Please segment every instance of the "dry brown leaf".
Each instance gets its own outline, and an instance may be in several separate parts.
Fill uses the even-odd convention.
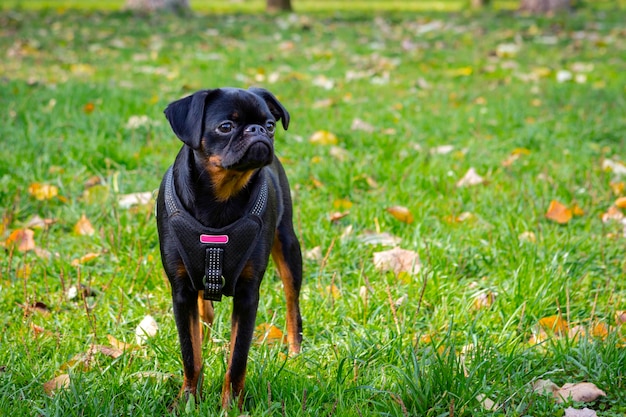
[[[259,325],[255,329],[257,336],[255,341],[259,344],[265,343],[269,345],[280,344],[286,344],[287,340],[284,334],[280,329],[273,325],[268,323],[263,323]]]
[[[321,261],[323,256],[322,251],[320,246],[317,246],[307,251],[306,250],[304,258],[308,260]]]
[[[603,223],[606,223],[610,221],[619,221],[623,220],[625,216],[624,215],[616,206],[610,206],[606,213],[602,214],[601,218]]]
[[[49,396],[53,395],[56,391],[69,388],[70,382],[70,376],[67,374],[62,374],[43,384],[43,388],[45,393]]]
[[[532,385],[533,392],[541,394],[549,394],[554,396],[559,389],[558,385],[550,380],[537,379]]]
[[[140,349],[140,347],[136,345],[131,344],[121,341],[117,339],[113,336],[111,335],[107,335],[107,339],[110,345],[114,348],[122,352],[136,350]]]
[[[95,230],[88,218],[83,214],[79,220],[75,225],[74,228],[74,232],[79,235],[81,235],[92,236],[95,232]]]
[[[127,209],[133,206],[140,205],[146,205],[151,203],[152,199],[152,192],[138,192],[140,193],[135,193],[120,195],[118,198],[118,204],[120,208]]]
[[[50,225],[56,222],[56,220],[50,219],[44,219],[37,215],[34,215],[25,225],[25,227],[29,229],[39,229],[46,228]]]
[[[6,241],[7,248],[15,247],[18,251],[23,252],[34,250],[36,246],[34,239],[34,231],[30,229],[17,229],[10,234]]]
[[[158,326],[155,319],[150,315],[146,315],[135,329],[136,341],[137,345],[144,345],[147,339],[155,336],[158,331]]]
[[[33,183],[28,187],[28,191],[32,196],[41,201],[46,200],[50,200],[58,195],[58,187],[53,185],[37,183]]]
[[[561,203],[553,199],[545,215],[546,218],[560,224],[564,224],[568,223],[571,219],[573,215],[572,210],[571,210]]]
[[[474,297],[473,305],[473,309],[478,310],[490,307],[494,302],[496,298],[496,294],[490,291],[486,291],[478,294]]]
[[[486,411],[496,411],[496,410],[501,407],[492,400],[485,395],[483,394],[477,394],[476,399]]]
[[[406,272],[410,274],[415,274],[419,273],[421,266],[418,253],[397,247],[393,249],[374,253],[373,260],[375,266],[378,270],[385,271],[392,271],[397,275],[402,272]]]
[[[393,206],[388,208],[385,210],[393,216],[393,217],[402,222],[409,224],[413,223],[414,219],[413,215],[408,208],[401,206]]]
[[[597,417],[597,415],[595,411],[587,408],[579,409],[575,409],[571,407],[569,407],[564,410],[564,417]]]
[[[338,221],[345,217],[346,217],[351,213],[348,211],[344,211],[346,212],[334,212],[330,214],[329,219],[333,223]]]
[[[478,185],[484,183],[484,178],[479,175],[472,166],[466,173],[456,184],[457,187],[462,187],[473,186]]]
[[[622,311],[617,311],[615,315],[615,320],[617,325],[621,325],[626,324],[626,310]]]
[[[362,243],[370,245],[397,246],[401,242],[401,238],[392,235],[386,232],[378,233],[370,232],[366,232],[358,236],[358,238]]]
[[[605,392],[598,388],[595,384],[587,382],[572,384],[574,383],[569,383],[565,384],[554,394],[557,402],[564,402],[570,400],[580,402],[590,402],[594,401],[601,396],[606,396]]]
[[[357,118],[352,121],[351,128],[351,130],[358,131],[363,131],[368,133],[372,133],[375,131],[375,127],[372,125],[360,119]]]
[[[338,143],[338,139],[336,135],[328,131],[321,130],[316,132],[309,138],[309,143],[317,145],[335,145]]]

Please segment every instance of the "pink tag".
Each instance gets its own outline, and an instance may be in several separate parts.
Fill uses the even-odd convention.
[[[209,235],[204,234],[200,235],[200,243],[219,244],[224,244],[228,243],[229,239],[228,235]]]

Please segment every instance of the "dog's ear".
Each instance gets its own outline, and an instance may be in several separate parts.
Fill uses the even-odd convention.
[[[262,88],[249,88],[248,90],[263,99],[269,107],[270,111],[277,121],[281,120],[284,129],[287,130],[289,125],[290,117],[289,113],[285,108],[278,100],[274,95],[267,90]]]
[[[207,99],[212,90],[203,90],[186,97],[170,103],[164,111],[166,117],[173,131],[179,139],[189,146],[194,149],[199,149],[204,127],[204,113]]]

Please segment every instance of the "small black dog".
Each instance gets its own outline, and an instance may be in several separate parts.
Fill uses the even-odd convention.
[[[181,347],[184,370],[184,381],[181,393],[186,397],[200,395],[201,389],[203,321],[210,325],[214,317],[213,302],[221,300],[222,295],[233,296],[232,327],[229,360],[222,391],[222,406],[227,409],[235,397],[241,407],[248,355],[255,326],[260,286],[271,253],[283,283],[287,304],[287,328],[289,348],[292,353],[299,353],[302,339],[302,322],[299,306],[299,295],[302,279],[301,249],[293,228],[291,195],[284,169],[274,154],[274,134],[277,120],[281,120],[285,131],[289,123],[289,113],[270,91],[258,88],[243,89],[221,88],[201,91],[167,105],[165,113],[173,131],[184,144],[162,181],[157,200],[157,222],[162,262],[172,287],[173,309]]]

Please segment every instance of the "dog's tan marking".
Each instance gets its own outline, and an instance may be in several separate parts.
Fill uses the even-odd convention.
[[[212,326],[214,318],[214,311],[212,302],[208,300],[204,300],[203,295],[203,291],[199,291],[197,301],[200,320],[209,326],[208,334],[210,334],[210,326]]]
[[[223,202],[235,195],[244,188],[256,170],[243,171],[243,172],[222,168],[222,158],[216,155],[214,155],[209,157],[205,164],[205,167],[211,178],[212,184],[218,201]]]
[[[292,283],[293,279],[292,273],[290,268],[284,257],[282,245],[278,237],[278,232],[276,232],[271,253],[283,285],[286,299],[287,309],[287,328],[289,348],[290,352],[296,354],[300,352],[301,348],[298,335],[298,326],[297,321],[298,313],[296,305],[298,299],[298,295]]]
[[[227,371],[225,375],[222,391],[222,407],[225,409],[229,409],[232,402],[235,397],[238,397],[238,404],[241,409],[243,402],[243,393],[245,378],[245,370],[238,381],[232,381],[231,370],[233,355],[237,340],[238,328],[238,322],[234,320],[232,321],[231,328],[230,349],[228,361]]]

